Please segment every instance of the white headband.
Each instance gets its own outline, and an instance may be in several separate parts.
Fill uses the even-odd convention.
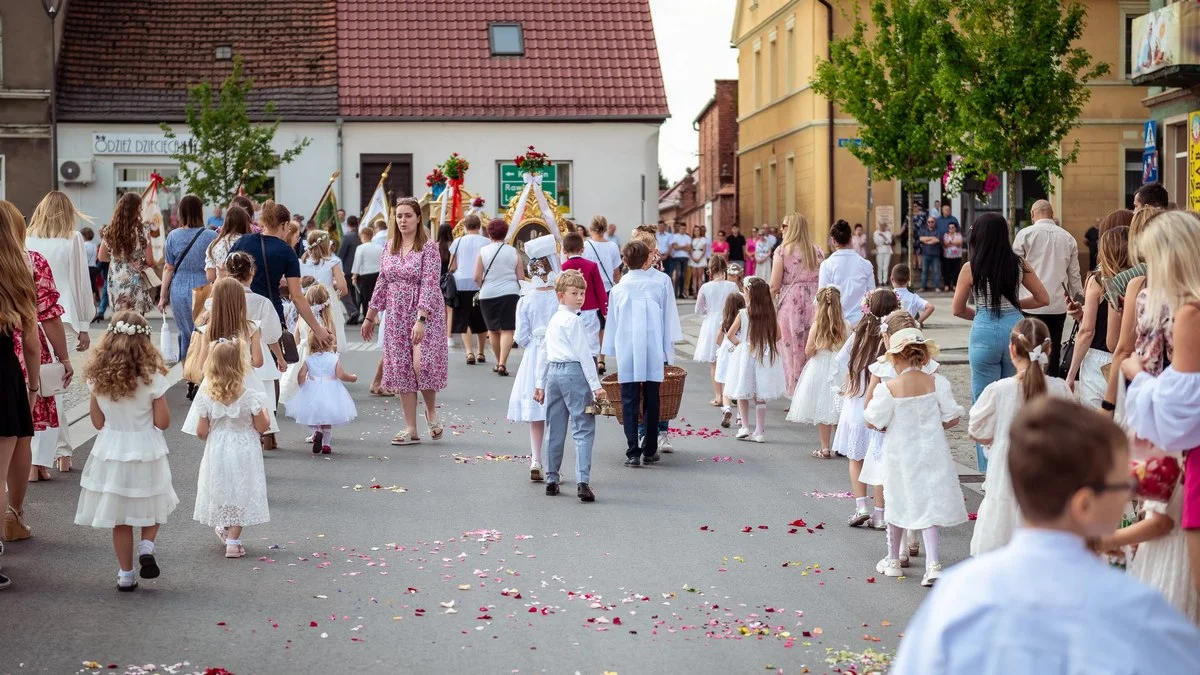
[[[218,344],[230,343],[237,344],[237,337],[231,337],[227,338],[221,337],[223,338],[219,338],[215,341],[217,345]]]

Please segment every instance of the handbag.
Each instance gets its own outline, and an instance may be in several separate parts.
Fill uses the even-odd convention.
[[[1076,334],[1079,328],[1079,323],[1075,323],[1069,338],[1061,347],[1059,371],[1063,378],[1069,373],[1073,360],[1073,356],[1076,346]]]
[[[211,295],[212,289],[212,284],[205,284],[205,285],[192,289],[192,308],[191,312],[194,325],[198,318],[204,311],[204,305]]]
[[[47,364],[41,364],[40,369],[38,397],[48,398],[65,393],[67,388],[64,382],[66,374],[66,366],[53,355],[53,351],[51,348],[52,362]],[[39,321],[39,330],[44,337],[45,333]],[[49,344],[48,336],[45,341]]]
[[[448,271],[440,278],[440,287],[446,306],[452,308],[457,308],[459,304],[457,283],[453,273]],[[461,246],[461,240],[458,247],[452,252],[455,257],[458,249]]]
[[[496,261],[506,244],[502,243],[498,249],[492,260],[488,265],[483,276],[483,279],[480,285],[480,291],[486,280],[487,276],[492,266]],[[472,298],[472,306],[477,307],[479,303],[479,292],[477,291]]]
[[[198,384],[204,379],[204,364],[200,357],[208,341],[205,331],[195,330],[192,335],[183,368],[183,376],[185,380],[194,384]]]
[[[291,364],[298,363],[300,359],[296,343],[294,334],[287,330],[284,330],[279,341],[280,348],[286,363]],[[274,304],[274,294],[272,290],[271,277],[265,249],[265,235],[260,234],[260,248],[262,255],[268,290],[268,297]]]

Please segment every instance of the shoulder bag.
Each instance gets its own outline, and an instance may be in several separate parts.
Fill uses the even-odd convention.
[[[299,362],[299,355],[294,334],[285,329],[282,333],[279,343],[285,362],[289,364],[294,364]],[[268,262],[267,255],[265,251],[265,237],[269,235],[260,234],[260,250],[262,255],[268,293],[268,297],[274,305],[274,298],[275,292],[272,288],[273,285]]]
[[[206,283],[199,287],[192,289],[192,307],[191,313],[194,324],[197,317],[202,313],[204,303],[211,294],[212,286],[211,284]],[[194,245],[207,228],[201,227],[193,238],[185,248],[179,259],[179,267],[183,264]],[[170,286],[163,291],[169,293]],[[172,285],[176,277],[172,276]]]
[[[440,282],[440,287],[446,306],[453,308],[458,308],[458,292],[456,280],[452,272],[448,271],[442,275]],[[461,240],[452,253],[453,258],[457,256],[457,252],[461,246]]]
[[[603,273],[605,280],[611,288],[613,284],[608,272],[600,261],[600,256],[593,243],[589,238],[588,243],[597,259],[597,265]]]
[[[506,244],[500,242],[500,246],[485,270],[485,273],[480,284],[480,291],[486,282],[487,276],[492,266],[503,251],[506,245]],[[478,306],[479,302],[479,293],[477,290],[472,299],[472,306]]]
[[[154,260],[147,260],[145,267],[139,272],[143,283],[143,291],[147,293],[162,286],[161,280],[153,264]],[[144,248],[149,241],[145,232],[137,242]]]

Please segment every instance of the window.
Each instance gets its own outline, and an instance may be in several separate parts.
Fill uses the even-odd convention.
[[[1120,78],[1128,79],[1132,71],[1133,51],[1134,38],[1133,33],[1133,21],[1148,12],[1148,3],[1121,3],[1122,37],[1122,43],[1121,47],[1123,58],[1122,62],[1123,70],[1118,74]]]
[[[518,23],[495,23],[489,25],[489,40],[491,55],[496,56],[523,56],[525,52],[522,26]]]
[[[794,157],[790,156],[785,159],[785,209],[787,214],[796,213],[796,208],[795,161]]]
[[[768,182],[767,193],[768,205],[764,212],[769,213],[769,223],[773,225],[778,222],[777,215],[778,204],[777,203],[777,165],[775,161],[770,161],[768,168]],[[756,222],[756,226],[764,223]]]
[[[762,65],[761,44],[756,44],[753,59],[753,98],[755,110],[760,109],[763,105],[763,72]]]
[[[786,71],[786,92],[790,93],[796,89],[796,73],[795,32],[794,28],[789,26],[786,33],[785,55],[786,63],[785,67]]]
[[[769,83],[768,100],[774,102],[778,97],[778,89],[779,73],[777,55],[777,41],[773,32],[768,47],[769,52],[768,57],[768,70],[766,76]]]
[[[1126,147],[1124,151],[1124,208],[1133,210],[1133,195],[1142,185],[1143,170],[1142,159],[1143,150],[1139,148],[1130,149]]]
[[[151,172],[156,172],[165,178],[175,178],[179,176],[178,166],[115,166],[116,174],[114,204],[124,193],[133,192],[140,194],[149,186]],[[158,195],[159,205],[162,211],[164,224],[169,224],[171,214],[182,195],[181,186],[171,188],[161,187]]]
[[[755,227],[762,222],[763,212],[762,206],[763,202],[763,198],[762,171],[761,167],[756,167],[754,171],[754,220],[751,227]],[[749,232],[750,228],[745,228]]]

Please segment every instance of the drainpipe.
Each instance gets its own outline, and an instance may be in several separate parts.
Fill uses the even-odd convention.
[[[835,222],[835,151],[836,145],[834,123],[834,116],[835,112],[833,100],[828,98],[828,174],[829,178],[828,199],[828,212],[827,221],[829,227]],[[818,0],[819,3],[825,7],[827,20],[827,48],[826,59],[831,61],[831,51],[834,34],[834,21],[833,8],[828,0]]]
[[[339,117],[335,118],[335,123],[337,131],[337,169],[338,173],[337,184],[337,194],[340,199],[345,199],[342,182],[343,164],[343,118]],[[343,203],[340,207],[344,208],[347,206]]]

